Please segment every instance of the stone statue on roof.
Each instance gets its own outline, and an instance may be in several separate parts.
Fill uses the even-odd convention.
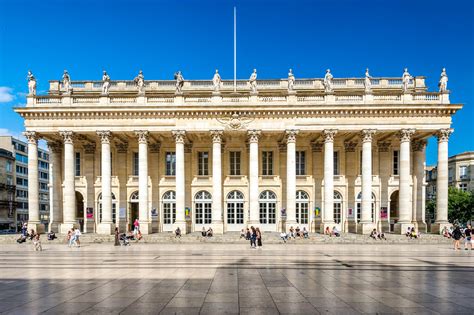
[[[31,96],[35,96],[36,94],[36,80],[33,74],[29,69],[28,71],[28,76],[27,74],[28,81],[28,85],[29,95]]]
[[[110,77],[105,70],[104,72],[103,70],[103,75],[102,79],[103,83],[102,88],[102,94],[107,95],[109,93],[110,81]]]
[[[325,90],[326,93],[330,93],[333,92],[333,86],[332,82],[333,76],[330,71],[330,69],[327,69],[326,72],[323,82],[323,83]]]
[[[371,92],[371,77],[369,73],[369,69],[367,67],[366,69],[364,83],[366,93],[367,92]]]
[[[70,93],[72,90],[71,79],[69,74],[67,70],[64,70],[64,72],[62,78],[62,83],[63,89],[67,92],[65,93]]]
[[[182,89],[184,84],[184,78],[181,71],[177,71],[174,75],[174,79],[176,80],[176,93],[182,93]]]
[[[144,91],[145,85],[143,72],[144,71],[140,70],[138,75],[134,79],[134,81],[137,87],[139,95],[140,94],[144,93]]]
[[[295,77],[292,71],[292,69],[289,69],[288,78],[288,91],[293,91],[294,89]]]
[[[218,69],[216,69],[215,73],[212,80],[215,92],[219,92],[220,90],[221,81],[221,77],[219,73],[218,74]]]
[[[257,93],[257,70],[255,69],[254,68],[253,72],[250,77],[248,82],[252,93]]]
[[[403,92],[406,93],[408,92],[408,86],[413,78],[408,71],[408,69],[406,68],[404,68],[404,72],[402,76],[402,82]]]
[[[440,76],[439,85],[438,83],[439,88],[439,92],[445,92],[447,91],[447,87],[448,77],[446,73],[446,69],[444,68],[443,68]]]

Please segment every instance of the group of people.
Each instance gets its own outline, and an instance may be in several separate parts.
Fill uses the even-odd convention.
[[[449,230],[445,227],[442,232],[446,237],[453,238],[454,240],[454,249],[456,250],[460,250],[460,242],[463,237],[464,239],[464,249],[467,250],[472,250],[472,228],[470,224],[468,224],[466,228],[462,229],[459,225],[455,225],[454,227]],[[445,233],[449,233],[447,237]]]
[[[205,227],[203,227],[201,233],[202,237],[212,237],[213,235],[213,230],[210,226],[206,231]]]
[[[414,227],[409,227],[408,226],[407,231],[405,235],[411,239],[416,239],[420,237],[421,235],[416,231]]]
[[[245,240],[250,241],[250,245],[252,249],[261,248],[262,246],[262,234],[259,228],[257,227],[251,226],[250,228],[246,228],[246,230],[242,229],[240,234],[240,238],[245,238]]]
[[[71,247],[80,247],[80,237],[82,234],[79,228],[72,227],[71,230],[68,231],[67,236],[68,246]]]
[[[334,226],[331,230],[329,226],[327,226],[324,232],[325,235],[329,235],[330,237],[334,236],[336,237],[340,237],[340,235],[341,235],[339,230],[338,230],[336,226]]]
[[[293,238],[293,239],[300,238],[300,239],[305,238],[305,239],[309,238],[309,233],[306,228],[307,227],[303,227],[303,229],[301,230],[298,225],[295,230],[292,225],[289,230],[289,233],[283,232],[280,233],[280,238],[286,243],[287,240],[288,242],[288,239]]]
[[[377,232],[377,229],[374,228],[371,232],[369,236],[373,239],[375,240],[379,239],[377,240],[386,240],[386,238],[383,232]]]
[[[30,230],[30,233],[28,233],[27,222],[22,225],[21,233],[20,237],[17,239],[17,243],[22,244],[20,243],[24,243],[29,239],[33,243],[35,252],[36,251],[42,251],[42,247],[40,237],[40,233],[38,233],[33,229]]]

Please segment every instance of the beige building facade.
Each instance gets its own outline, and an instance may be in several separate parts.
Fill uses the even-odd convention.
[[[185,233],[212,227],[215,233],[239,230],[251,225],[259,226],[266,231],[284,231],[297,226],[314,232],[335,227],[344,232],[368,233],[373,229],[402,233],[411,225],[425,230],[425,140],[432,136],[438,137],[438,229],[447,224],[448,142],[451,131],[451,117],[463,105],[450,103],[448,91],[428,92],[423,77],[395,78],[337,78],[327,75],[324,79],[295,79],[291,72],[288,79],[264,80],[236,81],[214,80],[186,81],[180,77],[172,81],[145,81],[142,73],[133,81],[111,81],[104,76],[104,81],[70,81],[69,76],[61,81],[51,81],[48,95],[37,95],[31,89],[26,107],[14,109],[25,119],[26,136],[29,141],[29,161],[34,162],[38,138],[46,139],[50,149],[50,167],[51,229],[64,232],[82,220],[84,231],[108,234],[117,226],[122,230],[131,229],[133,221],[138,217],[142,233],[173,231],[178,227]],[[39,229],[38,209],[30,207],[30,224]],[[29,197],[34,200],[37,187],[29,186]],[[31,178],[28,183],[38,182]]]

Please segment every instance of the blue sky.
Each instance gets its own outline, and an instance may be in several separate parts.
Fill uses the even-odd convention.
[[[73,80],[100,79],[102,69],[107,70],[112,79],[132,79],[141,68],[147,79],[171,79],[175,70],[182,70],[185,78],[196,79],[211,78],[214,70],[218,67],[223,78],[233,78],[233,5],[238,7],[238,78],[247,78],[253,68],[258,68],[259,78],[273,78],[286,77],[288,68],[293,68],[296,77],[322,77],[326,68],[331,68],[335,77],[362,76],[368,66],[373,76],[401,76],[405,65],[412,75],[425,75],[431,92],[436,90],[441,68],[447,67],[452,103],[465,103],[465,108],[454,116],[453,125],[455,132],[450,141],[450,155],[473,149],[474,61],[474,0],[371,1],[342,0],[338,1],[238,1],[234,0],[198,1],[183,0],[175,1],[49,1],[0,0],[0,133],[20,134],[23,129],[23,121],[11,108],[25,103],[27,69],[32,69],[38,81],[38,90],[45,92],[48,87],[48,80],[59,79],[64,69],[68,69]],[[427,164],[436,163],[436,140],[431,138],[427,150]]]

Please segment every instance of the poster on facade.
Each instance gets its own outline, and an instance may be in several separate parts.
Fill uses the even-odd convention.
[[[282,220],[286,220],[287,216],[286,209],[284,208],[282,209],[281,210],[281,218]]]
[[[348,208],[348,212],[347,214],[348,218],[354,218],[354,213],[353,208]]]
[[[151,216],[153,217],[157,217],[158,215],[157,209],[155,208],[154,207],[151,211]]]
[[[86,215],[87,219],[92,219],[94,218],[94,214],[93,209],[92,207],[87,207],[86,210]]]
[[[314,210],[314,216],[315,218],[319,218],[321,216],[321,212],[319,207],[315,207]]]
[[[120,218],[126,218],[126,208],[122,207],[123,208],[119,208],[119,214]]]
[[[380,214],[381,219],[387,219],[388,217],[388,208],[386,207],[381,207]]]

